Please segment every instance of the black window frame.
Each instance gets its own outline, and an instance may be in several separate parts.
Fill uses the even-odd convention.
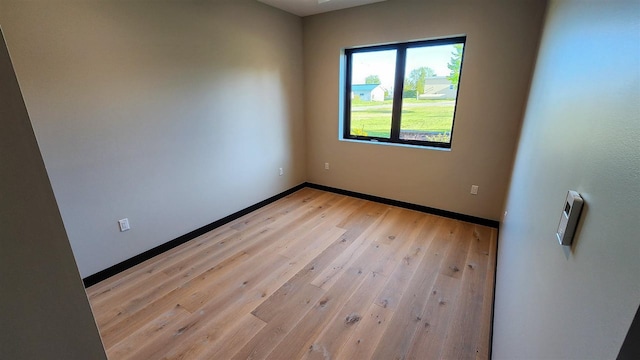
[[[459,91],[466,48],[466,35],[436,39],[397,43],[362,47],[348,48],[344,50],[345,60],[344,98],[343,139],[356,140],[368,142],[379,142],[396,144],[413,145],[424,147],[433,147],[450,149],[452,145]],[[463,51],[461,56],[460,73],[456,90],[456,98],[454,108],[449,143],[417,140],[400,139],[400,135],[404,80],[407,49],[412,48],[445,45],[459,44],[463,44]],[[351,134],[351,115],[352,71],[352,54],[357,53],[373,52],[385,50],[396,50],[396,58],[390,138],[386,138]]]

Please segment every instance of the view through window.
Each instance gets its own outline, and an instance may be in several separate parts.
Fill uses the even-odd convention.
[[[450,148],[465,41],[465,37],[452,38],[350,49],[346,49],[346,76],[344,138],[372,141],[378,141]]]

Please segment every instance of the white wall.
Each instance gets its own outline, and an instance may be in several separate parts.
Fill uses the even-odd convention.
[[[302,19],[251,0],[227,1],[158,1],[154,3],[134,1],[24,1],[2,0],[0,18],[33,125],[81,274],[85,277],[306,181],[302,89]],[[117,229],[117,219],[129,218],[133,230],[121,233]],[[284,167],[284,176],[278,176],[278,167]]]
[[[3,38],[0,32],[0,118],[1,122],[0,141],[0,264],[0,359],[107,359],[105,354],[74,259],[20,91]]]
[[[436,0],[431,1],[391,0],[379,3],[304,18],[305,117],[307,129],[308,181],[320,184],[495,220],[500,219],[504,203],[542,23],[545,1],[533,0],[504,1],[498,0]],[[467,39],[451,151],[339,141],[339,82],[341,50],[348,47],[440,37],[467,34]],[[478,196],[469,195],[471,184],[479,185]],[[330,162],[330,171],[324,170],[324,162]]]
[[[493,343],[494,359],[612,359],[616,357],[640,302],[640,1],[603,1],[563,0],[551,2],[547,16],[506,207],[508,214],[500,230]],[[571,248],[561,248],[554,236],[566,193],[570,188],[579,191],[586,201],[575,242]]]

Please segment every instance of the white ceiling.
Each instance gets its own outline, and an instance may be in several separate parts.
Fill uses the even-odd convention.
[[[258,0],[258,1],[283,10],[299,16],[306,16],[342,9],[379,2],[387,0]]]

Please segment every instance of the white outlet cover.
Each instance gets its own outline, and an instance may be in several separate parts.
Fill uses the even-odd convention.
[[[126,231],[130,229],[129,221],[128,218],[126,218],[124,219],[118,220],[119,227],[121,232],[122,232]]]

